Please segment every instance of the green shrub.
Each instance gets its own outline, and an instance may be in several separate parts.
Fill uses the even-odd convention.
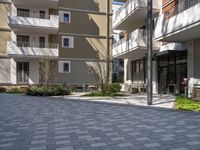
[[[120,92],[121,88],[121,85],[118,83],[111,83],[113,84],[106,85],[105,84],[103,93],[108,92],[109,93],[113,93]]]
[[[38,96],[57,96],[64,95],[68,95],[70,94],[70,90],[67,87],[54,85],[55,86],[33,86],[28,88],[27,91],[27,95]]]
[[[200,112],[200,103],[191,99],[181,96],[177,96],[176,101],[176,109],[184,110],[189,111],[195,111]]]
[[[7,91],[8,90],[4,87],[0,87],[0,93],[6,93]]]

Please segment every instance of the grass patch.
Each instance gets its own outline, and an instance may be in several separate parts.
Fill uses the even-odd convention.
[[[125,96],[125,95],[120,93],[116,93],[106,92],[107,93],[99,92],[91,92],[91,93],[83,95],[83,96],[90,97],[108,97],[121,96]]]
[[[181,96],[177,96],[176,99],[176,104],[175,108],[180,110],[191,111],[200,112],[200,102],[195,101],[191,99]]]

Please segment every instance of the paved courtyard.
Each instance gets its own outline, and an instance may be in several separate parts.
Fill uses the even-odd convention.
[[[200,113],[179,112],[160,108],[150,108],[131,106],[124,106],[115,104],[111,104],[79,101],[50,98],[31,97],[25,96],[0,94],[0,150],[84,150],[171,150],[200,150]]]
[[[147,106],[147,98],[146,94],[126,94],[126,96],[111,97],[84,97],[80,95],[84,95],[86,93],[73,93],[73,94],[69,96],[65,96],[64,99],[79,100],[91,101],[96,102],[111,103],[120,104],[124,104],[140,106]],[[153,105],[150,106],[154,107],[170,108],[174,108],[175,100],[175,96],[165,94],[167,95],[153,95]],[[55,98],[57,98],[56,96]]]

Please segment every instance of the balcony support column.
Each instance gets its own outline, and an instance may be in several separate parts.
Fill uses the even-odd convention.
[[[153,4],[152,0],[147,0],[148,3],[147,8],[147,103],[148,105],[152,105],[153,97],[152,90],[153,92],[152,87],[152,48],[153,46],[152,47],[153,42],[152,44],[153,28],[153,21],[152,8]]]

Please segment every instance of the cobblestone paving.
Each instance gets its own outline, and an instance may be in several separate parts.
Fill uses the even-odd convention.
[[[18,95],[12,95],[0,94],[0,150],[84,150],[171,150],[200,150],[200,113],[179,112],[163,109],[121,106],[120,105],[89,102],[71,101],[67,100],[46,98],[22,96]]]

